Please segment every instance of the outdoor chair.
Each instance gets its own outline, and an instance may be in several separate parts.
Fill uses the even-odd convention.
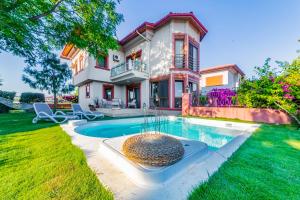
[[[61,111],[56,111],[54,114],[49,105],[45,103],[35,103],[34,102],[33,107],[37,117],[33,118],[32,123],[36,123],[40,120],[49,120],[54,122],[55,123],[63,123],[71,119],[78,119],[78,116],[70,115],[68,115]]]
[[[130,102],[128,102],[128,108],[132,108],[130,107],[136,108],[137,107],[136,103],[136,99],[134,99]]]
[[[102,113],[98,112],[84,111],[79,104],[72,104],[72,107],[73,115],[78,116],[83,117],[89,120],[93,120],[100,117],[102,118],[105,116]]]

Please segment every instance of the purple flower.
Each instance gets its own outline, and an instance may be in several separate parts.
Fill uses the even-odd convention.
[[[284,84],[282,87],[283,91],[287,93],[290,92],[289,87],[291,87],[287,84]]]
[[[287,93],[287,94],[284,95],[285,100],[286,99],[293,100],[294,98],[295,97],[291,95]]]

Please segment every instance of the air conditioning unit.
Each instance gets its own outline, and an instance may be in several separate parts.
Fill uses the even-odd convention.
[[[115,62],[119,62],[119,56],[117,55],[113,55],[113,61]]]

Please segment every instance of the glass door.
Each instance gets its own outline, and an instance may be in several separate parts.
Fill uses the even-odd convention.
[[[138,86],[133,87],[128,86],[127,89],[127,107],[132,108],[140,108],[140,87]]]
[[[182,106],[182,96],[184,84],[182,80],[176,80],[175,83],[175,98],[174,96],[175,104],[175,108],[181,108]]]

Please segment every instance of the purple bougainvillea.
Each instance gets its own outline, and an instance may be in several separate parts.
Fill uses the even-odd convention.
[[[282,88],[285,93],[289,93],[290,92],[289,87],[291,87],[287,84],[283,84],[285,85],[282,85]]]
[[[231,106],[233,105],[232,101],[232,97],[236,96],[236,92],[232,90],[228,89],[217,89],[215,88],[209,92],[207,96],[209,100],[209,104],[212,106],[216,106],[220,107]]]

